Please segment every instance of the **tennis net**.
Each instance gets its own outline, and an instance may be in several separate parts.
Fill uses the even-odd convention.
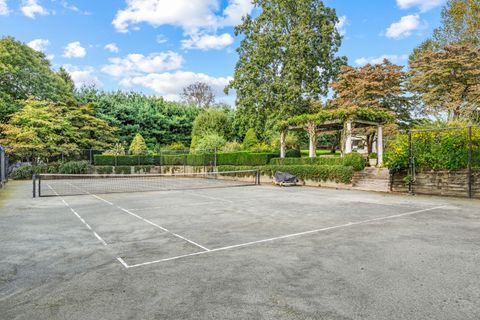
[[[256,185],[260,183],[259,179],[260,175],[258,170],[244,170],[236,171],[175,174],[111,174],[107,175],[93,174],[39,174],[34,177],[33,182],[33,196],[58,196],[121,193],[193,189],[218,188]]]

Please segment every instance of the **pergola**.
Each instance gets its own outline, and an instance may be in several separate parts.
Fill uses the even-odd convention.
[[[305,130],[309,136],[309,157],[316,157],[316,143],[319,136],[324,134],[341,131],[342,135],[341,144],[343,156],[352,152],[352,134],[354,129],[367,128],[376,127],[377,139],[378,166],[383,165],[383,125],[393,119],[393,115],[389,111],[366,109],[351,108],[353,109],[327,110],[323,110],[316,114],[311,114],[294,117],[285,122],[280,125],[281,130],[280,139],[280,155],[283,159],[286,154],[286,145],[285,141],[287,132],[291,130]]]

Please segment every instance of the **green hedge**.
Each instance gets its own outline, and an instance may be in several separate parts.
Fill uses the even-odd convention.
[[[275,153],[259,153],[237,152],[232,152],[230,153],[219,153],[217,156],[217,165],[220,166],[224,165],[245,166],[258,166],[267,165],[271,159],[279,155]]]
[[[300,179],[304,180],[323,181],[334,181],[338,183],[351,183],[354,171],[352,167],[337,165],[270,165],[262,168],[262,172],[271,176],[273,176],[277,171],[286,172],[296,176]]]
[[[250,166],[219,166],[218,169],[220,172],[246,170],[252,170],[261,169],[262,174],[272,176],[278,171],[287,172],[294,175],[303,180],[324,181],[334,181],[340,183],[344,183],[348,184],[351,183],[354,171],[352,167],[339,165],[269,165],[260,167]],[[251,175],[255,174],[253,171]]]
[[[130,155],[118,156],[116,157],[112,155],[95,155],[94,160],[96,166],[106,166],[108,165],[113,166],[126,166],[149,165],[171,165],[169,166],[183,165],[196,166],[213,165],[214,161],[214,154],[169,154],[167,155],[148,155],[140,156]]]
[[[360,171],[364,169],[366,165],[366,162],[362,155],[354,152],[349,154],[342,158],[338,157],[327,157],[305,158],[277,158],[271,159],[270,164],[273,165],[292,165],[296,166],[309,165],[340,166],[344,166],[351,167],[356,171]]]

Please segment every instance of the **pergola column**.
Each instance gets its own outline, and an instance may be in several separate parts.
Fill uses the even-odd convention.
[[[377,165],[380,166],[383,164],[383,126],[379,125],[377,128]]]
[[[284,130],[282,130],[280,134],[280,158],[285,158],[286,154],[286,131]]]
[[[314,158],[316,157],[316,153],[317,133],[317,129],[315,121],[311,121],[307,123],[306,128],[307,133],[308,131],[309,139],[309,156],[310,158]]]
[[[345,154],[348,154],[352,152],[352,122],[350,121],[349,120],[346,124],[346,130],[345,135],[346,133],[345,142]]]

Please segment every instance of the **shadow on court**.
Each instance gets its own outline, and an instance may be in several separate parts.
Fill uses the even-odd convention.
[[[258,186],[132,193],[123,193],[40,198],[31,199],[31,185],[25,182],[12,182],[0,195],[0,316],[8,319],[337,319],[480,319],[480,202],[445,198],[416,197],[323,189]]]

